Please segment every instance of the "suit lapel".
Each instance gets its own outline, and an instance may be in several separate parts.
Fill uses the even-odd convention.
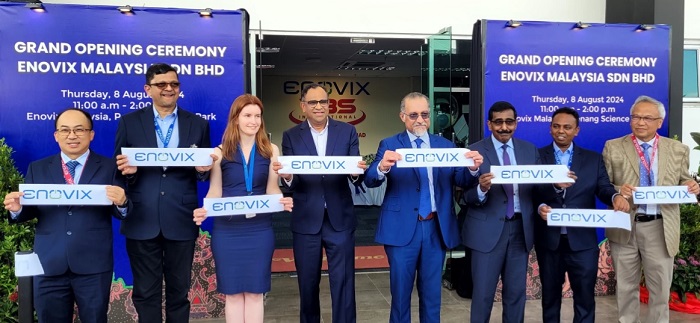
[[[99,169],[101,165],[100,161],[91,151],[92,159],[89,155],[84,166],[83,167],[79,183],[75,184],[85,184],[90,183],[92,179]]]
[[[309,155],[318,155],[311,133],[311,129],[309,127],[308,121],[303,121],[299,126],[298,131],[299,129],[299,135],[302,141],[306,146],[308,151],[309,151]]]
[[[582,166],[583,154],[582,150],[580,149],[574,144],[572,155],[569,157],[572,158],[571,163],[571,168],[570,170],[576,173],[578,173]]]
[[[62,164],[61,159],[61,155],[57,154],[54,158],[52,158],[49,164],[49,172],[51,175],[52,183],[57,184],[66,184],[65,177],[64,179]]]
[[[182,109],[178,107],[178,115],[177,117],[178,123],[179,139],[178,148],[190,148],[189,141],[188,142],[190,131],[190,127],[192,124],[189,119],[190,115],[186,113],[182,113]]]
[[[657,140],[659,140],[658,145],[658,150],[656,154],[658,159],[657,174],[655,174],[657,185],[665,185],[666,181],[664,181],[664,176],[667,172],[665,170],[669,169],[668,166],[670,162],[670,156],[672,156],[672,152],[667,149],[669,148],[662,139],[660,136]]]
[[[624,150],[624,154],[628,157],[627,158],[630,163],[630,167],[635,173],[637,178],[640,178],[640,171],[639,167],[640,161],[639,156],[636,151],[634,144],[632,141],[631,136],[627,135],[623,139],[622,145]]]
[[[158,148],[157,141],[155,131],[154,121],[153,106],[149,104],[149,106],[141,110],[141,116],[142,127],[144,131],[144,137],[148,143],[148,148]]]
[[[412,149],[413,147],[406,131],[402,131],[404,132],[399,133],[398,138],[400,145],[401,146],[397,148],[403,148]],[[415,167],[413,168],[414,174],[415,174],[417,179],[420,181],[419,168]]]
[[[328,130],[327,137],[328,139],[326,145],[326,156],[332,156],[334,151],[335,143],[339,135],[337,131],[338,122],[337,122],[329,117],[328,118],[328,126],[327,132]]]
[[[489,137],[485,139],[485,141],[484,148],[485,152],[484,156],[489,159],[489,164],[492,166],[500,166],[500,161],[497,154],[496,149],[493,144],[491,137],[490,135]]]

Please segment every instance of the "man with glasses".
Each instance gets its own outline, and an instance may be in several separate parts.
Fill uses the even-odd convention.
[[[390,322],[411,322],[411,296],[415,280],[418,288],[420,322],[440,322],[442,271],[446,250],[458,246],[460,242],[454,205],[453,186],[465,187],[474,177],[483,158],[475,151],[467,152],[465,156],[474,159],[475,166],[470,168],[471,175],[462,167],[440,167],[398,168],[394,166],[401,157],[395,149],[406,148],[426,149],[431,148],[455,148],[455,144],[440,136],[429,134],[430,118],[430,107],[428,98],[421,93],[411,92],[401,100],[399,117],[405,125],[406,130],[382,140],[379,145],[375,160],[368,169],[365,179],[366,187],[379,187],[385,180],[387,185],[375,236],[376,241],[384,245],[390,267],[390,279],[391,303]]]
[[[130,261],[134,284],[132,298],[140,322],[162,322],[162,303],[163,277],[165,280],[166,322],[188,322],[190,309],[188,297],[195,243],[199,233],[198,228],[192,220],[192,212],[198,205],[197,180],[205,180],[211,167],[140,167],[130,166],[127,157],[120,152],[123,147],[171,148],[210,148],[210,133],[208,121],[179,107],[176,102],[180,94],[180,84],[176,70],[168,64],[154,64],[147,69],[144,90],[152,98],[152,105],[125,115],[119,121],[115,143],[115,154],[119,171],[127,178],[129,194],[134,202],[134,215],[126,218],[122,223],[120,232],[126,237],[126,248]]]
[[[669,310],[668,303],[673,272],[673,260],[679,249],[680,229],[680,213],[679,204],[633,205],[631,199],[636,187],[653,186],[669,186],[686,185],[691,194],[700,194],[700,186],[689,176],[689,148],[679,141],[659,136],[657,130],[662,127],[666,111],[662,103],[648,96],[639,96],[630,109],[630,122],[632,134],[607,141],[603,151],[603,155],[608,174],[613,184],[622,196],[628,199],[631,206],[630,216],[632,223],[631,231],[620,229],[606,229],[606,235],[609,240],[617,279],[617,290],[616,295],[619,319],[622,323],[639,321],[639,285],[642,267],[644,268],[645,282],[650,294],[647,322],[669,322]]]
[[[495,103],[489,108],[487,124],[491,135],[468,147],[479,152],[485,157],[477,178],[464,193],[464,198],[469,207],[462,231],[463,244],[471,250],[472,262],[472,274],[474,285],[471,307],[471,323],[489,323],[495,294],[500,276],[503,282],[502,297],[503,303],[502,322],[523,322],[526,297],[526,276],[529,252],[533,248],[534,223],[536,211],[532,201],[535,184],[491,184],[494,174],[489,171],[492,165],[533,165],[541,163],[538,150],[532,143],[514,138],[513,135],[517,127],[517,113],[515,107],[508,102],[500,101]]]
[[[300,295],[300,323],[320,322],[319,286],[321,277],[322,251],[325,247],[327,259],[331,294],[333,322],[356,322],[356,314],[354,265],[355,229],[357,224],[351,192],[348,180],[360,185],[362,174],[352,175],[301,175],[279,174],[285,186],[292,192],[295,206],[292,212],[291,227],[293,235],[293,248]],[[359,156],[359,140],[354,126],[329,118],[329,100],[327,90],[318,84],[312,84],[302,88],[300,106],[307,120],[284,132],[282,145],[283,155],[288,156],[298,155],[309,156]],[[280,162],[275,162],[272,167],[276,172],[281,168]],[[365,161],[360,161],[357,166],[365,170]]]
[[[112,228],[112,217],[122,220],[133,207],[126,197],[124,189],[125,183],[114,180],[117,170],[113,159],[99,155],[88,148],[94,137],[93,124],[90,114],[82,110],[71,108],[60,113],[56,118],[54,138],[60,148],[61,153],[30,163],[24,182],[32,184],[79,184],[106,185],[106,193],[113,206],[20,205],[21,192],[11,192],[5,196],[4,207],[10,212],[11,222],[22,222],[37,218],[34,248],[45,274],[34,277],[34,304],[39,322],[73,322],[74,304],[77,304],[81,322],[97,322],[106,323],[113,269]]]

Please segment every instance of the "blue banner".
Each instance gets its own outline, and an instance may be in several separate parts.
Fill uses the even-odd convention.
[[[57,143],[53,140],[54,124],[57,113],[66,108],[74,107],[83,109],[93,114],[95,138],[91,145],[91,150],[111,157],[114,151],[114,137],[119,117],[145,107],[152,102],[144,91],[146,69],[153,63],[169,63],[177,69],[182,86],[178,105],[201,116],[210,121],[212,144],[218,144],[225,128],[229,109],[234,99],[245,91],[247,43],[247,15],[241,11],[213,11],[212,17],[200,17],[198,10],[150,8],[134,8],[132,13],[123,14],[113,6],[56,5],[44,4],[44,12],[33,11],[18,3],[1,3],[0,9],[0,134],[17,152],[14,157],[20,170],[24,172],[30,162],[58,152]],[[118,234],[118,223],[115,221],[115,278],[123,278],[127,286],[132,284],[131,273],[124,247],[124,237]],[[200,185],[200,193],[206,193],[207,185]]]
[[[484,122],[485,136],[491,135],[486,125],[488,108],[496,101],[508,101],[514,105],[518,113],[518,124],[515,136],[533,142],[538,148],[552,142],[549,127],[552,113],[560,107],[573,107],[580,113],[580,132],[575,142],[583,147],[601,152],[606,140],[618,137],[631,133],[629,116],[632,103],[639,95],[648,95],[664,103],[668,112],[669,80],[670,26],[653,24],[652,29],[638,29],[639,25],[621,24],[591,24],[586,28],[576,28],[576,23],[538,22],[525,21],[518,27],[508,27],[508,21],[489,20],[485,22],[484,89]],[[658,133],[668,136],[668,123],[667,118]]]
[[[507,101],[513,104],[519,114],[515,136],[533,142],[538,148],[552,143],[552,138],[549,129],[553,112],[560,107],[570,107],[576,109],[580,116],[580,131],[574,142],[582,147],[601,152],[606,141],[631,133],[630,122],[630,110],[636,98],[641,95],[653,97],[664,104],[668,113],[669,88],[670,27],[666,25],[654,25],[642,30],[639,25],[623,24],[588,24],[585,29],[575,23],[526,21],[517,27],[510,27],[508,21],[489,20],[485,24],[484,83],[484,121],[485,137],[490,135],[486,122],[488,118],[488,108],[496,101]],[[658,133],[668,136],[668,117]],[[601,228],[598,232],[599,241],[605,237]]]

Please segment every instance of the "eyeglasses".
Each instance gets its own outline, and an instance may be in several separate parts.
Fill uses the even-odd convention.
[[[514,119],[497,119],[495,120],[489,120],[491,123],[497,126],[501,126],[505,123],[508,126],[513,126],[516,122],[516,120]]]
[[[153,83],[149,84],[146,85],[153,86],[154,86],[161,90],[166,89],[169,84],[172,89],[176,89],[179,88],[181,83],[179,82],[161,82],[157,83]]]
[[[428,112],[424,112],[420,113],[409,113],[411,114],[403,113],[403,114],[409,118],[411,120],[417,120],[419,116],[423,119],[426,120],[430,119],[430,113]]]
[[[317,100],[301,101],[304,102],[307,106],[312,107],[314,107],[319,104],[323,107],[325,107],[329,105],[329,100],[327,99],[323,100]]]
[[[635,115],[631,115],[630,117],[632,121],[636,123],[642,121],[642,120],[646,123],[650,123],[656,121],[663,118],[659,117],[641,116]]]
[[[76,136],[81,137],[92,130],[92,129],[79,128],[73,129],[66,128],[62,128],[60,129],[56,129],[56,131],[59,135],[63,137],[67,137],[70,136],[71,132],[75,134]]]

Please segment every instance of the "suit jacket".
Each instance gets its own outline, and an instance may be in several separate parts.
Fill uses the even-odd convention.
[[[94,274],[113,270],[112,216],[121,219],[122,215],[114,205],[104,206],[84,206],[80,205],[66,206],[51,205],[33,206],[27,205],[22,207],[21,212],[15,222],[22,222],[37,218],[34,249],[40,260],[46,276],[53,276],[63,274],[68,270],[77,274]],[[115,181],[116,161],[91,151],[81,173],[79,184],[100,184],[125,186]],[[27,172],[25,182],[35,184],[66,184],[63,174],[60,153],[31,163]],[[132,205],[129,203],[127,217],[131,215]]]
[[[537,197],[545,197],[535,204],[535,208],[541,203],[545,203],[553,208],[596,209],[595,197],[599,199],[608,206],[612,206],[612,198],[617,192],[610,182],[601,153],[581,148],[574,144],[572,154],[571,171],[575,172],[577,179],[575,184],[565,190],[565,194],[557,194],[552,184],[547,184],[539,186]],[[594,248],[598,248],[597,228],[567,227],[568,240],[571,250],[576,251]],[[535,242],[538,248],[542,247],[553,251],[557,250],[561,234],[561,227],[554,226],[549,227],[546,222],[536,215]],[[539,149],[539,153],[543,164],[556,164],[553,145],[550,144]]]
[[[122,223],[120,232],[129,239],[144,240],[155,238],[161,232],[166,239],[175,240],[194,240],[198,235],[198,228],[192,220],[192,212],[198,205],[197,181],[198,174],[194,167],[168,167],[166,171],[161,167],[139,167],[136,173],[128,178],[127,193],[134,205],[133,216],[127,217]],[[155,129],[153,107],[150,105],[144,108],[122,116],[119,122],[115,140],[115,156],[121,154],[121,147],[158,148]],[[178,115],[177,119],[179,130],[179,148],[190,148],[193,144],[198,148],[211,148],[209,126],[208,121],[179,107],[177,111]]]
[[[388,173],[384,174],[384,178],[380,180],[377,168],[386,150],[395,150],[401,148],[412,148],[408,133],[404,131],[391,137],[383,139],[379,145],[375,160],[368,168],[364,182],[367,187],[379,187],[385,179],[387,184],[376,233],[375,240],[379,243],[394,246],[406,246],[411,240],[418,221],[418,215],[420,196],[420,180],[418,168],[404,168],[392,167]],[[454,209],[453,190],[454,185],[462,187],[466,185],[465,167],[432,167],[434,195],[439,225],[443,243],[448,248],[453,248],[460,244],[456,215]],[[453,143],[442,137],[429,134],[430,148],[456,148]]]
[[[630,135],[607,141],[603,151],[603,155],[607,171],[612,182],[618,190],[624,184],[630,184],[634,186],[639,186],[640,166],[640,159]],[[657,186],[678,186],[691,179],[689,172],[689,148],[681,142],[664,137],[659,137],[657,156],[658,156],[658,174],[655,174]],[[674,257],[678,251],[680,235],[680,212],[678,204],[661,204],[658,209],[659,213],[663,215],[663,222],[665,242],[669,256]],[[630,238],[630,231],[619,229],[606,229],[606,236],[610,241],[624,244],[628,243]],[[637,207],[630,198],[629,202],[631,206],[630,215],[633,227],[635,225],[634,218]]]
[[[354,212],[354,206],[348,181],[349,175],[328,175],[294,174],[291,185],[287,187],[293,192],[294,207],[292,211],[291,228],[293,232],[304,234],[315,234],[320,232],[324,216],[324,210],[327,210],[330,222],[333,228],[338,231],[355,229],[357,222]],[[327,128],[328,134],[325,156],[359,156],[359,142],[356,130],[352,125],[329,118]],[[318,155],[308,122],[305,121],[289,129],[283,133],[283,155],[288,156],[299,155],[313,156]],[[362,176],[355,182],[361,184]],[[282,183],[286,186],[284,179]]]
[[[482,203],[478,197],[478,180],[474,180],[464,194],[465,200],[469,207],[462,231],[462,238],[464,243],[468,248],[483,252],[491,252],[498,241],[504,227],[507,204],[507,197],[503,185],[493,184],[487,193],[485,199]],[[533,190],[536,186],[532,184],[519,184],[519,197],[526,247],[529,251],[533,247],[534,219],[537,211],[533,203]],[[480,174],[489,173],[492,165],[501,165],[498,157],[499,149],[494,146],[490,136],[470,145],[469,149],[479,151],[485,159],[480,167]],[[533,165],[541,163],[537,148],[533,144],[523,140],[512,138],[517,165]]]

